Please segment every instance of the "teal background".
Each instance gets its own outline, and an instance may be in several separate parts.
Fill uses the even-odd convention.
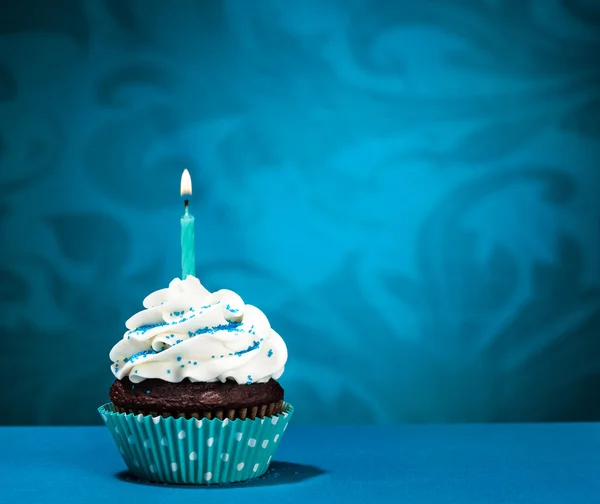
[[[282,383],[296,408],[294,423],[354,423],[600,420],[600,201],[600,5],[592,0],[448,0],[411,2],[382,0],[132,1],[25,0],[3,3],[0,19],[0,374],[1,424],[99,424],[96,408],[106,401],[111,380],[108,350],[124,334],[124,321],[140,308],[143,297],[180,274],[179,219],[182,209],[178,189],[182,168],[189,167],[194,183],[197,273],[209,289],[229,288],[263,309],[289,346],[290,359]]]

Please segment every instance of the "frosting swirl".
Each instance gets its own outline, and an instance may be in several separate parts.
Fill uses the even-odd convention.
[[[118,380],[128,375],[132,382],[138,383],[147,378],[157,378],[171,382],[179,382],[185,379],[207,382],[233,380],[241,384],[265,382],[272,378],[277,379],[282,375],[287,358],[287,349],[283,340],[271,327],[264,313],[254,306],[245,304],[239,295],[229,290],[221,290],[211,293],[205,289],[196,277],[188,276],[185,280],[175,279],[169,283],[169,287],[152,293],[143,300],[144,309],[132,316],[126,323],[127,330],[122,339],[112,348],[110,355],[112,372]]]

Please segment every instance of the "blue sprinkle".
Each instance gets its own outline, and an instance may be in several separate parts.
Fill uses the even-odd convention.
[[[133,390],[134,389],[134,385],[132,385],[131,389]]]
[[[195,362],[192,364],[197,365],[197,361],[193,361]]]
[[[148,325],[140,326],[133,331],[129,331],[129,333],[140,333],[143,335],[148,331],[157,327],[162,327],[166,325],[167,325],[166,321],[161,323],[153,324]]]
[[[225,355],[221,355],[220,358],[223,358],[224,356]]]
[[[181,355],[180,357],[179,355],[177,358],[177,361],[181,361],[182,359]]]
[[[208,333],[213,334],[216,332],[223,330],[230,332],[240,332],[243,330],[239,327],[241,324],[241,322],[230,322],[225,324],[221,324],[216,326],[202,328],[192,333],[191,338],[200,334],[204,334]]]
[[[138,372],[138,370],[133,371],[135,372],[136,375]]]
[[[259,342],[257,341],[253,341],[253,344],[246,349],[245,350],[241,350],[237,352],[234,354],[240,356],[251,351],[255,350],[259,348]]]
[[[192,361],[190,360],[188,360],[188,364],[191,364]]]
[[[171,370],[167,370],[167,374],[170,374],[171,372]]]
[[[150,390],[146,390],[146,394],[150,394]]]
[[[148,354],[149,355],[152,355],[157,353],[155,350],[151,349],[139,352],[129,357],[129,361],[132,362],[137,359],[141,357],[146,358]]]
[[[214,359],[215,357],[215,355],[212,355],[211,358]]]
[[[267,356],[268,357],[270,357],[274,354],[273,353],[272,349],[269,349]]]
[[[180,367],[183,368],[185,367],[184,364],[181,364]]]

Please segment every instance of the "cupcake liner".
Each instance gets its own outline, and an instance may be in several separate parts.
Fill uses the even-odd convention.
[[[242,420],[247,418],[254,419],[258,416],[260,418],[282,413],[284,400],[283,401],[273,402],[259,406],[239,408],[237,409],[223,409],[212,412],[182,412],[162,411],[164,412],[152,411],[148,412],[143,410],[126,409],[118,406],[113,403],[113,410],[118,413],[126,413],[147,415],[169,417],[182,418],[198,418],[196,419],[206,418],[210,420],[214,418],[223,419],[227,418],[231,420],[238,418]]]
[[[268,468],[294,410],[292,404],[284,403],[282,413],[271,417],[241,420],[180,418],[116,413],[111,402],[97,409],[112,435],[126,465],[133,474],[143,480],[179,484],[214,484],[240,482],[262,476]]]

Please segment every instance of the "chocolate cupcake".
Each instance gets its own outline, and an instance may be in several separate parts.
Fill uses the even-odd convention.
[[[111,402],[99,410],[111,430],[129,468],[144,479],[182,483],[203,483],[239,481],[259,476],[266,471],[275,447],[293,412],[292,406],[284,402],[284,390],[276,380],[282,375],[287,358],[287,349],[283,340],[271,327],[265,315],[256,307],[245,304],[237,294],[228,290],[208,292],[195,277],[189,276],[184,280],[174,279],[167,288],[150,294],[143,302],[144,309],[126,321],[127,332],[110,352],[111,368],[116,378],[110,390]],[[246,430],[250,437],[243,450],[237,448]],[[167,461],[161,454],[166,445],[180,447],[180,451],[166,450]],[[221,453],[210,453],[214,444],[228,448]],[[136,444],[151,448],[139,452],[130,447]],[[235,470],[227,470],[229,460],[236,461]],[[183,461],[192,465],[185,470],[179,469]],[[164,444],[154,446],[159,433]],[[155,437],[148,431],[161,430]],[[210,435],[205,444],[200,437]],[[258,446],[262,449],[247,451]]]

